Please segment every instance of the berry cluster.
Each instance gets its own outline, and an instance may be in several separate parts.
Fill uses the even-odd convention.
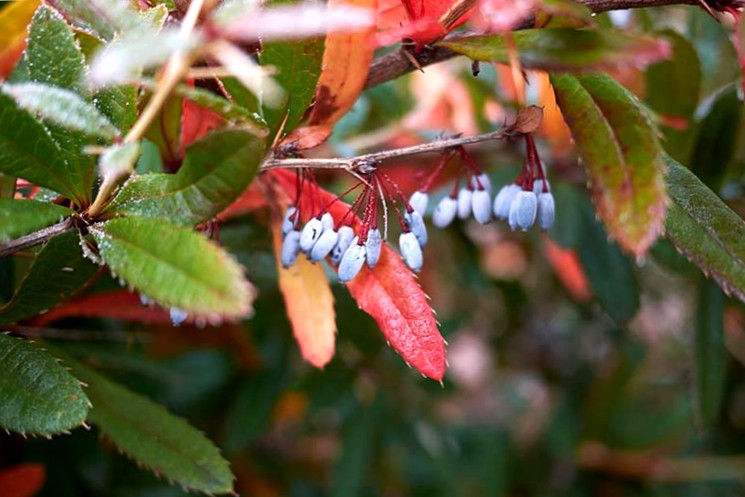
[[[328,205],[317,207],[313,198],[307,199],[302,194],[306,182],[317,188],[311,171],[303,170],[298,174],[295,203],[285,211],[282,226],[281,264],[286,268],[293,265],[302,252],[313,264],[327,258],[332,265],[337,267],[338,278],[343,282],[351,281],[361,270],[365,264],[372,269],[378,263],[382,246],[386,241],[389,204],[400,225],[399,248],[402,258],[411,269],[418,272],[423,264],[422,248],[426,245],[428,237],[424,219],[429,202],[428,190],[437,176],[454,157],[458,156],[460,165],[456,181],[450,193],[439,201],[432,212],[432,222],[435,227],[444,228],[456,218],[466,219],[472,216],[480,224],[488,224],[493,216],[501,220],[507,220],[511,229],[525,231],[537,223],[541,230],[549,230],[554,221],[554,201],[546,175],[531,135],[525,135],[527,155],[525,163],[521,173],[514,183],[503,187],[492,201],[492,187],[488,176],[482,172],[462,146],[446,150],[437,165],[423,183],[422,187],[407,199],[389,176],[372,164],[360,168],[361,180]],[[328,208],[344,196],[359,188],[363,191],[339,219],[334,219]],[[382,212],[383,229],[378,225]],[[302,219],[309,220],[302,225]]]
[[[338,278],[343,282],[348,282],[356,276],[365,264],[372,269],[378,262],[387,231],[387,207],[389,203],[398,218],[400,226],[399,248],[403,259],[412,270],[419,271],[423,263],[422,247],[427,243],[427,233],[423,218],[406,200],[398,187],[388,176],[372,164],[365,167],[364,179],[335,199],[334,203],[352,191],[362,187],[363,191],[340,219],[334,219],[327,205],[317,210],[310,206],[310,210],[316,213],[301,228],[302,211],[306,207],[299,192],[303,191],[302,182],[307,181],[314,182],[312,174],[306,171],[299,174],[298,194],[294,205],[288,208],[284,215],[282,226],[283,242],[280,255],[282,265],[286,268],[294,264],[300,254],[305,254],[310,261],[315,263],[327,258],[332,265],[337,266]],[[384,226],[382,232],[379,225],[381,211],[383,215]]]

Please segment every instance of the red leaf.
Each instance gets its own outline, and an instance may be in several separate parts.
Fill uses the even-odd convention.
[[[393,43],[403,38],[414,40],[417,53],[424,46],[439,40],[452,30],[467,21],[476,4],[476,0],[401,0],[404,6],[404,11],[395,11],[388,3],[382,6],[384,20],[378,26],[388,26],[395,25],[395,15],[400,16],[397,24],[401,26],[377,36],[376,41],[378,45],[385,45]]]
[[[236,200],[223,211],[217,215],[218,220],[223,221],[267,206],[267,200],[260,188],[258,182],[254,181]]]
[[[181,123],[181,156],[183,156],[187,147],[200,138],[204,136],[224,123],[223,117],[213,111],[184,98],[182,106]]]
[[[406,362],[426,376],[438,380],[442,380],[446,367],[446,357],[445,342],[439,332],[433,312],[426,295],[417,282],[414,275],[397,254],[384,243],[380,259],[374,270],[365,267],[356,278],[347,284],[347,288],[362,310],[374,318],[387,340]],[[295,191],[295,174],[285,170],[276,170],[267,174],[267,179],[275,181],[292,199]],[[306,185],[302,194],[308,198],[314,195],[320,205],[328,205],[335,197],[332,193]],[[340,201],[334,203],[328,210],[338,220],[347,212],[348,206]],[[359,220],[355,216],[352,227],[358,228]],[[305,217],[312,214],[304,212]]]
[[[390,247],[384,244],[380,259],[374,270],[365,267],[357,277],[346,285],[350,293],[362,309],[374,318],[387,340],[406,362],[426,376],[439,381],[443,378],[446,367],[446,355],[445,342],[438,330],[436,321],[426,296],[413,275],[400,258]]]
[[[32,463],[22,463],[0,471],[0,494],[4,497],[32,497],[40,491],[45,481],[45,469],[43,465]]]
[[[134,321],[144,323],[170,323],[170,316],[163,308],[142,306],[138,294],[123,290],[112,291],[85,296],[68,301],[60,306],[33,319],[30,323],[36,326],[43,326],[62,319],[72,317],[98,317]]]

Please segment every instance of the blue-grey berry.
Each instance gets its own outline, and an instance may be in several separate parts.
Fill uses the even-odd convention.
[[[538,194],[537,224],[542,231],[546,231],[550,230],[554,223],[555,217],[555,205],[553,195],[549,192],[547,192]]]
[[[322,225],[324,231],[330,229],[334,228],[334,220],[332,216],[329,212],[327,212],[322,215],[321,220]]]
[[[313,246],[317,241],[325,230],[324,230],[322,221],[317,218],[312,218],[303,228],[301,232],[300,243],[300,250],[306,253],[309,253]]]
[[[323,260],[332,250],[336,246],[338,239],[338,233],[332,228],[323,232],[321,236],[313,246],[309,254],[310,261],[314,263]]]
[[[517,193],[514,198],[510,207],[508,219],[509,224],[512,230],[517,230],[519,227],[522,231],[526,231],[535,223],[537,212],[537,196],[531,191],[523,191]]]
[[[343,256],[339,265],[338,272],[339,280],[344,283],[352,280],[361,271],[366,259],[366,250],[365,246],[358,243],[358,237],[355,237]]]
[[[295,229],[289,232],[283,241],[280,253],[280,260],[284,268],[288,268],[294,264],[300,251],[300,244],[301,232]]]
[[[428,207],[429,197],[428,193],[421,191],[415,191],[411,196],[408,202],[411,207],[422,216],[424,216]]]
[[[508,218],[511,204],[514,198],[522,189],[519,185],[511,184],[501,188],[494,200],[493,209],[494,216],[498,219],[504,220]]]
[[[336,244],[331,251],[330,260],[333,265],[338,265],[347,249],[348,249],[354,237],[354,230],[349,226],[344,225],[338,230],[338,239]]]
[[[149,306],[152,302],[149,297],[148,297],[144,294],[140,293],[139,295],[140,301],[142,306]]]
[[[467,219],[471,214],[472,189],[471,190],[463,186],[458,193],[457,202],[457,214],[460,219]]]
[[[188,314],[185,310],[174,307],[170,307],[169,312],[170,318],[173,326],[178,326],[184,322],[188,318]]]
[[[474,190],[484,189],[491,195],[492,187],[491,182],[488,176],[484,173],[479,173],[479,174],[472,176],[470,181],[471,189]],[[480,189],[479,184],[481,187]]]
[[[296,222],[298,220],[293,217],[297,212],[297,208],[294,206],[290,206],[287,210],[283,218],[282,227],[282,238],[286,237],[289,232],[295,228]]]
[[[365,243],[367,264],[370,269],[374,268],[380,258],[382,242],[382,238],[380,230],[377,228],[373,228],[368,231],[368,235]]]
[[[474,218],[481,224],[486,224],[490,222],[492,213],[492,206],[490,194],[487,190],[484,189],[480,190],[475,190],[472,195],[472,210]]]
[[[414,211],[404,213],[404,219],[409,229],[415,236],[422,247],[428,242],[428,235],[426,225],[422,216],[418,211],[414,210]]]
[[[405,232],[400,234],[399,243],[399,248],[401,252],[401,255],[405,262],[413,271],[418,272],[421,270],[423,263],[423,256],[421,247],[415,235],[411,232]]]
[[[454,197],[447,196],[440,200],[435,208],[432,217],[433,225],[438,228],[443,228],[449,225],[455,217],[457,210],[457,201]]]

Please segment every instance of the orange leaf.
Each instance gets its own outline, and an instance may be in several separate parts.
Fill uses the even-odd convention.
[[[374,50],[373,41],[375,26],[356,32],[344,32],[332,33],[327,36],[322,65],[323,69],[320,75],[315,95],[315,105],[311,110],[308,122],[310,126],[321,125],[332,125],[342,117],[353,105],[363,89]],[[377,6],[377,0],[329,0],[328,4],[330,8],[341,5],[348,5],[375,10]]]
[[[544,237],[544,250],[547,260],[554,270],[560,281],[570,294],[576,301],[584,303],[589,302],[592,298],[592,294],[585,274],[577,254],[574,250],[562,248],[547,237]]]
[[[322,265],[313,264],[304,257],[299,257],[293,266],[285,270],[280,262],[281,238],[281,222],[275,217],[272,222],[272,230],[279,277],[279,286],[284,298],[288,316],[292,326],[294,335],[304,358],[315,367],[322,368],[330,361],[334,353],[336,328],[333,296]]]
[[[380,260],[373,271],[365,266],[358,276],[346,285],[360,307],[374,318],[387,340],[405,361],[425,376],[441,381],[446,370],[446,355],[445,342],[438,330],[436,321],[428,300],[412,273],[397,254],[388,245],[383,244]]]
[[[26,0],[8,3],[0,12],[0,46],[0,80],[9,76],[20,57],[26,45],[27,27],[31,20],[35,11],[39,4],[39,0]]]
[[[0,472],[0,494],[4,497],[31,497],[37,494],[41,489],[45,480],[45,469],[43,465],[34,463],[21,463],[6,469]]]

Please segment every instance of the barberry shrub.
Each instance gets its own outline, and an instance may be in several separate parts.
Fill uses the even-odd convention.
[[[292,2],[101,0],[21,0],[0,4],[0,427],[0,496],[227,494],[254,495],[736,495],[742,491],[744,455],[745,273],[743,86],[745,39],[740,0],[651,0],[330,0],[325,4]]]

